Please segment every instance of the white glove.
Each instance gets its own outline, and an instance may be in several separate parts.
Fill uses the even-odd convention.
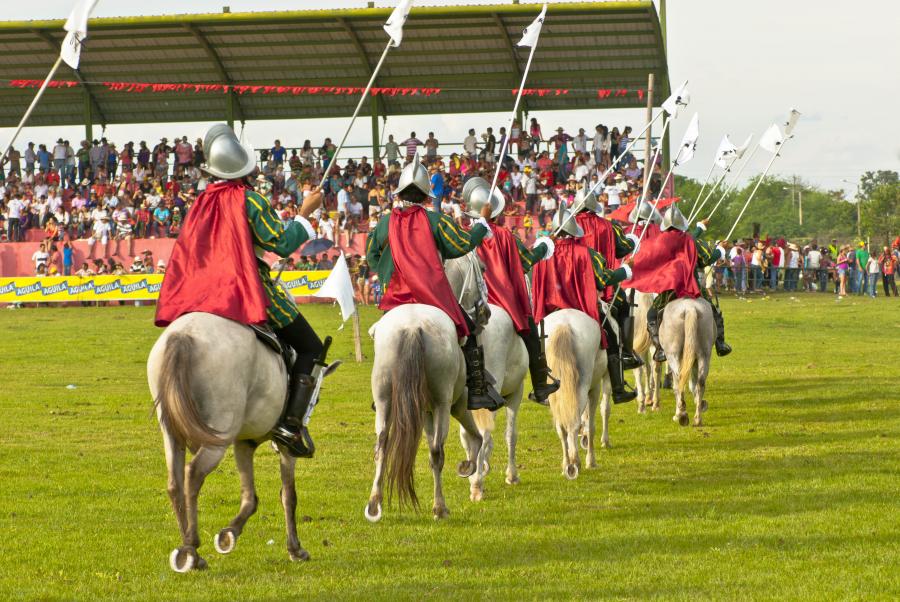
[[[306,232],[308,234],[309,240],[313,240],[317,238],[316,231],[312,227],[311,223],[305,218],[299,215],[294,217],[294,221],[300,224]]]
[[[620,267],[626,271],[626,280],[630,280],[633,276],[633,272],[630,266],[626,264],[622,264]]]
[[[700,229],[705,232],[707,229],[706,225],[701,222],[697,222],[696,226]]]
[[[634,255],[637,253],[640,247],[640,240],[638,236],[632,233],[626,234],[626,238],[634,243],[634,249],[631,254]]]
[[[555,244],[552,239],[546,236],[541,236],[536,239],[533,248],[534,248],[542,244],[546,245],[547,251],[543,259],[548,259],[552,257],[555,251]]]

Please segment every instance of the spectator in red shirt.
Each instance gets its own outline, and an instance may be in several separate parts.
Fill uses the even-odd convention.
[[[411,161],[415,155],[418,146],[424,146],[424,142],[418,139],[415,132],[411,132],[410,137],[406,140],[400,144],[406,147],[406,156],[407,162]]]
[[[897,258],[893,255],[888,247],[884,245],[883,251],[879,258],[879,263],[882,275],[884,292],[886,297],[891,297],[890,291],[893,291],[893,296],[898,297],[898,291],[895,279],[895,275],[897,263]]]

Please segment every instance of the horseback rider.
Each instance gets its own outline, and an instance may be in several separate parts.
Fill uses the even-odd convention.
[[[252,189],[257,168],[253,148],[243,146],[231,128],[223,123],[210,127],[203,141],[207,162],[201,169],[211,177],[210,184],[192,206],[174,247],[158,302],[155,323],[162,328],[188,312],[208,312],[254,327],[269,325],[297,354],[289,379],[289,396],[284,415],[272,432],[272,438],[297,457],[311,457],[313,445],[303,421],[315,388],[311,375],[316,361],[323,353],[323,344],[287,293],[271,279],[270,266],[261,259],[266,250],[287,258],[301,245],[317,235],[307,218],[322,204],[322,194],[316,191],[305,198],[295,220],[285,227],[267,199]]]
[[[602,320],[597,302],[597,293],[632,277],[631,260],[627,260],[616,270],[609,269],[603,256],[586,245],[583,239],[584,231],[563,201],[552,221],[552,234],[555,239],[555,247],[552,256],[534,266],[532,274],[532,285],[535,319],[539,321],[554,311],[569,308],[579,310],[596,320],[599,324]],[[624,373],[618,356],[608,353],[607,359],[614,403],[623,403],[635,399],[636,393],[625,389]]]
[[[484,353],[476,338],[478,326],[456,300],[443,269],[443,260],[465,256],[493,234],[485,217],[491,214],[491,205],[486,203],[480,216],[470,231],[461,230],[449,216],[426,210],[423,204],[434,198],[427,170],[416,155],[401,171],[396,194],[402,202],[402,207],[396,207],[368,233],[366,256],[369,264],[377,273],[383,287],[383,296],[379,308],[385,311],[404,304],[420,303],[440,308],[453,320],[459,337],[465,339],[462,349],[466,364],[468,397],[468,409],[497,410],[506,402],[494,388],[484,367]]]
[[[694,252],[689,254],[693,260],[692,269],[683,271],[682,278],[692,280],[692,282],[676,283],[675,287],[658,294],[648,312],[647,323],[649,333],[656,348],[654,360],[658,362],[666,361],[665,354],[659,340],[659,325],[662,319],[661,315],[667,303],[676,298],[688,296],[695,297],[702,296],[712,307],[716,331],[715,348],[719,357],[728,355],[733,349],[724,340],[724,320],[718,305],[712,300],[704,287],[697,285],[696,272],[714,264],[726,256],[724,248],[717,244],[713,250],[701,237],[707,226],[707,221],[698,222],[693,232],[687,232],[690,224],[674,203],[666,211],[660,229],[664,233],[668,232],[679,233],[674,235],[675,239],[682,238],[690,242],[687,246],[689,253],[692,247]],[[669,248],[677,248],[676,244]]]
[[[611,267],[616,267],[620,259],[634,252],[638,244],[638,237],[632,233],[626,234],[616,225],[599,214],[600,205],[594,193],[582,188],[576,194],[572,210],[578,224],[584,232],[584,241],[587,246],[601,254]],[[604,329],[609,345],[608,353],[619,358],[623,369],[635,369],[643,365],[643,360],[635,354],[632,348],[633,336],[633,319],[631,315],[631,305],[624,291],[620,289],[614,300],[615,287],[607,287],[601,294],[601,299],[611,306],[611,317],[617,321],[619,337],[608,319],[605,323]]]
[[[547,361],[533,316],[525,276],[536,262],[552,255],[554,244],[551,239],[544,237],[537,240],[533,248],[529,249],[507,228],[495,221],[502,215],[505,204],[504,196],[497,189],[489,202],[490,186],[483,178],[475,177],[467,181],[463,189],[462,196],[467,208],[466,214],[473,219],[478,218],[486,205],[491,208],[488,220],[491,224],[492,237],[483,241],[477,250],[478,256],[485,265],[484,277],[488,291],[488,302],[503,308],[509,315],[518,334],[525,344],[529,359],[529,368],[533,389],[529,398],[543,405],[548,405],[548,396],[559,389],[559,381],[551,376]]]

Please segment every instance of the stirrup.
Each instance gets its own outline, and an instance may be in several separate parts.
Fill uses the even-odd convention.
[[[315,446],[306,427],[300,426],[297,432],[292,431],[287,422],[278,425],[271,431],[272,439],[286,449],[289,455],[298,458],[313,458],[315,451]]]
[[[538,387],[536,387],[529,393],[528,398],[532,401],[549,408],[549,396],[559,390],[560,386],[560,381],[549,374],[547,374],[547,378],[549,378],[551,382],[546,382]],[[541,389],[541,395],[538,395],[537,389]]]
[[[656,349],[654,353],[653,358],[657,363],[661,363],[667,360],[665,353],[661,345],[655,345]]]
[[[623,351],[620,356],[623,368],[623,370],[636,369],[642,367],[644,363],[643,359],[632,351],[625,352]]]
[[[719,357],[723,357],[726,356],[732,352],[731,346],[727,344],[724,340],[722,341],[717,340],[715,343],[716,352]]]
[[[622,390],[617,391],[613,389],[613,400],[614,404],[626,403],[634,400],[637,396],[636,392],[627,382],[623,382]]]
[[[499,395],[492,385],[486,384],[484,388],[484,392],[481,393],[473,391],[474,387],[469,389],[467,404],[468,410],[474,410],[485,409],[491,411],[496,411],[503,407],[506,403],[505,399]]]

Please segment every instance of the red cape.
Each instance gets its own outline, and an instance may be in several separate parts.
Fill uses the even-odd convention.
[[[615,234],[612,224],[607,220],[590,211],[583,211],[576,215],[576,221],[581,226],[585,233],[582,240],[591,248],[603,255],[608,268],[614,269],[618,268],[620,263],[616,257]],[[615,287],[607,287],[602,294],[603,301],[611,302]]]
[[[488,288],[488,302],[504,308],[510,316],[517,332],[523,333],[530,331],[529,318],[532,314],[524,273],[519,256],[518,247],[514,235],[504,227],[494,224],[492,227],[493,237],[482,242],[477,251],[480,258],[486,266],[484,277]]]
[[[633,276],[629,283],[630,287],[645,293],[660,293],[672,290],[678,298],[686,297],[697,298],[701,295],[695,276],[695,268],[697,260],[696,244],[690,234],[674,230],[660,231],[653,225],[645,236],[633,263]]]
[[[583,312],[599,322],[598,297],[589,247],[580,239],[557,239],[553,256],[536,264],[532,270],[532,286],[535,320],[539,322],[552,312],[561,309],[575,309]],[[605,336],[602,337],[602,348],[606,348]]]
[[[425,209],[420,204],[406,209],[394,208],[390,214],[388,240],[395,269],[378,308],[386,311],[401,305],[416,303],[434,306],[445,312],[454,322],[459,337],[468,336],[469,332],[462,310],[447,280]]]
[[[623,205],[621,205],[607,216],[608,219],[626,223],[630,220],[630,214],[637,204],[637,201],[636,201]],[[680,197],[661,198],[656,206],[657,212],[662,213],[670,205],[681,200]]]
[[[194,204],[186,219],[175,245],[169,262],[158,302],[155,323],[163,328],[182,315],[191,312],[203,312],[210,313],[245,324],[261,324],[266,322],[266,308],[268,303],[257,268],[246,208],[245,185],[231,180],[210,185]]]

